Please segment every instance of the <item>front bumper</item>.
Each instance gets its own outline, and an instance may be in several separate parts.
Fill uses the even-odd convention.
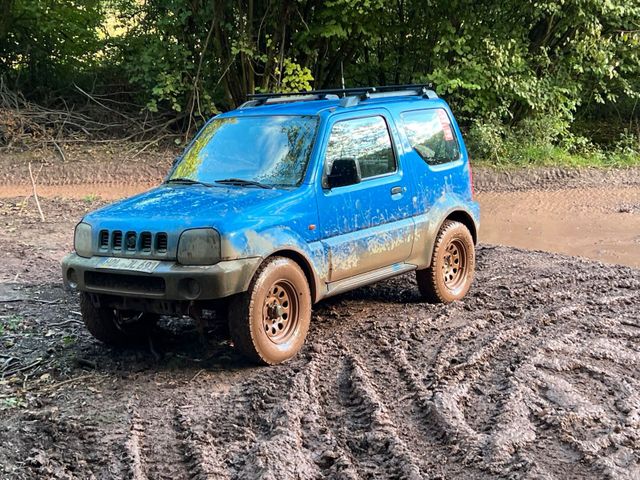
[[[262,259],[257,257],[220,262],[214,265],[200,266],[184,266],[171,261],[163,261],[150,273],[134,271],[97,268],[106,258],[96,256],[85,258],[73,253],[66,256],[62,262],[63,281],[67,287],[90,293],[163,300],[188,301],[217,299],[226,297],[248,290],[249,283]]]

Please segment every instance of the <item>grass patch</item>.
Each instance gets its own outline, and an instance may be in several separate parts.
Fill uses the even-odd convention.
[[[638,133],[627,130],[612,132],[608,143],[596,143],[588,137],[569,130],[570,123],[559,118],[549,116],[529,119],[514,127],[506,126],[495,119],[476,123],[466,132],[465,138],[467,146],[476,165],[502,169],[529,167],[556,167],[579,168],[589,167],[602,168],[640,167],[640,137]]]
[[[4,335],[5,332],[13,332],[17,331],[22,324],[24,319],[21,316],[14,314],[0,318],[0,336]]]
[[[472,156],[474,165],[491,168],[506,169],[513,169],[527,167],[536,167],[599,168],[617,168],[640,167],[640,154],[636,153],[596,151],[592,152],[573,153],[559,147],[551,146],[539,146],[527,145],[516,149],[512,148],[502,154],[486,158]]]
[[[89,194],[82,198],[85,203],[93,203],[99,200],[100,200],[100,196],[92,193],[93,194]]]

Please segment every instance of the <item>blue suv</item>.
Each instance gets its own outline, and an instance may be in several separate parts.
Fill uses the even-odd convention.
[[[450,302],[462,298],[469,290],[473,277],[480,208],[474,200],[469,159],[461,134],[449,106],[425,85],[328,90],[287,94],[256,94],[238,109],[216,116],[205,125],[174,164],[162,185],[87,214],[75,228],[74,251],[62,261],[63,277],[67,286],[79,290],[83,319],[90,333],[105,343],[120,343],[144,334],[161,315],[189,315],[199,320],[203,311],[214,310],[227,316],[234,346],[255,362],[273,365],[293,357],[302,347],[310,325],[312,304],[330,296],[414,270],[421,295],[429,302]]]

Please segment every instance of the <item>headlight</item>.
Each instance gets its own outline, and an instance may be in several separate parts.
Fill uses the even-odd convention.
[[[75,227],[74,243],[74,247],[76,252],[79,256],[86,257],[92,257],[92,228],[89,224],[85,223],[80,223]]]
[[[221,254],[220,241],[220,235],[216,230],[209,228],[193,229],[184,231],[181,235],[178,244],[177,260],[180,264],[187,265],[209,265],[217,263],[220,259]]]

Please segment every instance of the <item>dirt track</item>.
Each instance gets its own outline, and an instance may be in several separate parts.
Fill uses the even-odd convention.
[[[69,247],[72,224],[85,212],[103,201],[90,198],[72,201],[43,199],[47,222],[41,225],[32,206],[22,209],[20,199],[0,200],[0,247],[9,254],[0,273],[0,371],[0,478],[326,478],[640,478],[640,273],[637,269],[506,247],[482,246],[478,253],[478,275],[467,299],[448,307],[422,304],[412,275],[406,275],[323,302],[315,307],[310,337],[300,357],[283,366],[259,369],[243,363],[228,343],[223,327],[212,317],[204,340],[188,320],[165,320],[138,349],[110,350],[92,339],[80,323],[76,296],[61,290],[57,260]],[[639,211],[610,213],[637,220]],[[513,194],[530,188],[513,181]],[[552,189],[548,180],[535,189]],[[620,180],[615,188],[633,187]],[[593,188],[582,179],[581,188]]]

